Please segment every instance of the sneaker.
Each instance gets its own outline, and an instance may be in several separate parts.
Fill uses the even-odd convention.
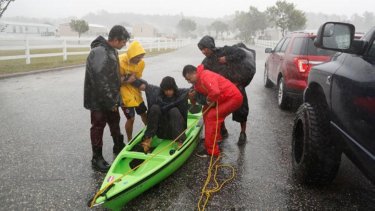
[[[242,145],[246,144],[247,140],[246,133],[245,132],[241,132],[239,138],[237,145],[241,146]]]
[[[206,150],[204,149],[201,150],[196,153],[196,156],[203,158],[209,157],[209,155],[208,155]]]

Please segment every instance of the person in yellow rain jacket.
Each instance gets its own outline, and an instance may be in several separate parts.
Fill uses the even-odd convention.
[[[123,104],[122,109],[127,119],[125,125],[125,129],[127,136],[129,142],[132,138],[133,126],[135,118],[135,112],[140,115],[143,122],[145,125],[147,122],[147,108],[143,100],[141,92],[138,87],[131,85],[135,80],[141,78],[145,65],[143,58],[146,52],[142,46],[138,41],[133,41],[129,46],[127,52],[119,56],[120,69],[121,81],[121,86],[120,90]]]

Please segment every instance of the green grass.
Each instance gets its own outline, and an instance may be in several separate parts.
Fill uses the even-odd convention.
[[[0,61],[0,74],[7,74],[34,71],[68,66],[85,64],[87,55],[77,55],[73,56],[68,56],[67,60],[63,62],[63,57],[61,56],[54,57],[34,58],[31,59],[31,64],[26,64],[26,59],[21,59]],[[62,52],[62,49],[41,49],[39,50],[32,50],[30,54],[38,54],[57,53]],[[175,50],[172,49],[159,50],[161,51],[154,50],[151,52],[146,50],[146,57],[149,57],[170,52]],[[24,54],[24,51],[20,51],[0,51],[0,56],[11,56],[20,55]],[[72,49],[68,49],[68,52],[72,52],[89,51],[89,48],[76,48]]]

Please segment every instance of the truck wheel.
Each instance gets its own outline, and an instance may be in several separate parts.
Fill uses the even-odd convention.
[[[273,85],[268,76],[268,69],[269,68],[265,67],[264,72],[264,86],[267,88],[271,88]]]
[[[285,86],[283,77],[280,77],[279,81],[278,82],[278,105],[281,109],[285,110],[289,108],[289,104],[291,100],[287,94],[285,90]]]
[[[341,150],[333,144],[330,135],[329,123],[328,118],[325,117],[324,109],[319,109],[319,107],[310,105],[309,103],[304,103],[299,108],[294,122],[292,138],[292,160],[294,176],[300,183],[309,184],[315,184],[322,185],[331,183],[336,176],[341,160]]]

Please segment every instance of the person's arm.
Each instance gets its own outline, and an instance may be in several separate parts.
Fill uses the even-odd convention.
[[[146,87],[148,84],[148,82],[140,78],[136,79],[135,78],[134,82],[131,83],[131,85],[141,90],[141,91],[145,91]]]
[[[174,107],[176,107],[181,103],[187,100],[187,97],[189,89],[179,89],[179,95],[175,101],[167,103],[163,102],[160,105],[162,111],[164,112],[169,110]]]

